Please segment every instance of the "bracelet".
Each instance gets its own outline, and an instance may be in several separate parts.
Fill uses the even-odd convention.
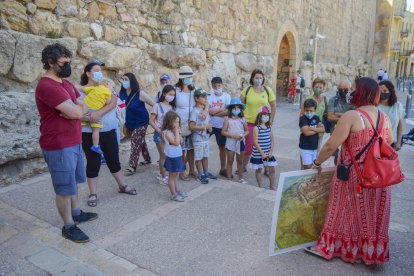
[[[320,167],[321,165],[322,164],[317,164],[314,159],[313,164],[315,167]]]

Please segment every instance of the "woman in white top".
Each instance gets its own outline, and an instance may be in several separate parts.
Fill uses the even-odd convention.
[[[181,120],[181,127],[183,158],[184,166],[188,161],[189,167],[189,175],[197,178],[194,165],[194,150],[191,136],[191,132],[189,128],[189,120],[190,114],[195,104],[194,98],[194,94],[195,88],[193,85],[193,73],[192,69],[188,66],[181,66],[179,72],[179,81],[175,84],[176,88],[176,113],[180,116]],[[188,181],[189,179],[185,172],[180,173],[180,179],[183,180]]]
[[[380,95],[380,101],[378,107],[378,109],[386,114],[389,118],[392,126],[393,140],[392,146],[398,151],[401,147],[401,143],[404,126],[404,118],[405,112],[403,107],[401,103],[397,101],[397,97],[396,95],[395,88],[391,81],[385,80],[379,83]]]

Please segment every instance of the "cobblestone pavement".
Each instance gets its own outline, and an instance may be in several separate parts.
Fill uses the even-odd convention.
[[[168,189],[156,183],[157,165],[141,166],[135,175],[127,177],[128,184],[138,189],[138,196],[130,196],[117,193],[116,186],[106,167],[102,168],[98,194],[99,199],[97,208],[86,207],[87,191],[85,185],[80,185],[79,194],[82,209],[95,211],[100,214],[97,220],[79,225],[91,237],[91,242],[84,244],[76,244],[62,238],[60,233],[61,221],[56,210],[52,185],[48,174],[40,175],[10,186],[0,189],[0,275],[246,275],[357,275],[374,274],[387,275],[414,275],[414,191],[414,173],[412,168],[414,153],[414,147],[404,146],[400,154],[407,179],[404,184],[393,187],[392,212],[390,228],[391,252],[391,261],[383,267],[367,267],[361,264],[350,265],[337,259],[329,262],[307,254],[301,250],[274,257],[268,257],[268,245],[275,195],[273,191],[255,187],[254,172],[249,171],[246,176],[249,186],[221,179],[207,185],[202,185],[196,181],[180,182],[185,190],[189,191],[189,199],[183,204],[168,201]],[[279,164],[277,172],[295,170],[299,167],[298,154],[298,108],[280,101],[274,131],[277,140],[276,153]],[[216,174],[219,169],[217,147],[212,142],[210,164]],[[153,161],[157,160],[155,147],[150,144]],[[127,165],[128,152],[122,155],[123,167]],[[406,125],[407,129],[414,126]]]

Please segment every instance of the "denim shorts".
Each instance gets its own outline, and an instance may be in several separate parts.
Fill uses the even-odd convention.
[[[157,144],[161,143],[161,137],[160,133],[159,133],[155,131],[153,135],[153,140],[155,144]]]
[[[212,128],[212,133],[211,131],[210,136],[215,135],[217,145],[220,146],[225,146],[226,142],[226,138],[225,136],[221,134],[222,129],[220,128]]]
[[[58,150],[47,150],[43,149],[43,156],[48,166],[54,188],[56,194],[66,196],[77,195],[77,184],[82,183],[86,181],[85,170],[82,148],[80,144],[74,146],[65,148]]]

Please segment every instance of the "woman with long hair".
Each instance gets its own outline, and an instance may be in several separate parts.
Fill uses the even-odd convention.
[[[131,137],[131,154],[129,160],[129,166],[126,171],[127,175],[131,175],[135,173],[137,168],[140,154],[142,153],[144,160],[140,165],[147,165],[151,163],[151,159],[145,139],[146,131],[149,124],[149,114],[145,104],[152,106],[155,105],[153,101],[145,92],[141,91],[138,81],[133,73],[125,73],[121,78],[122,86],[119,94],[121,99],[125,101],[126,107],[125,125]]]
[[[404,127],[404,118],[405,112],[403,107],[401,103],[397,101],[397,97],[396,93],[395,88],[391,81],[387,80],[384,80],[379,83],[380,93],[380,101],[378,107],[378,109],[386,114],[389,118],[391,123],[393,135],[394,139],[392,145],[397,151],[401,149],[401,144]]]

